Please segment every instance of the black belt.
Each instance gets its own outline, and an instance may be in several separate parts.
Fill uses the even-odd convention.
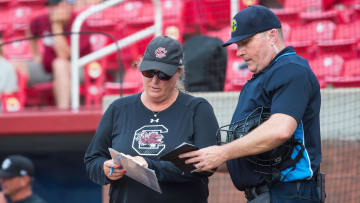
[[[245,194],[245,198],[246,197],[248,201],[250,201],[254,199],[261,194],[267,192],[269,192],[269,187],[266,185],[260,185],[262,186],[258,186],[246,188],[244,190]]]

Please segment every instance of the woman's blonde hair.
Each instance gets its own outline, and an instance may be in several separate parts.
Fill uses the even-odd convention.
[[[180,66],[178,70],[179,71],[181,71],[180,75],[177,80],[175,86],[176,89],[182,92],[185,92],[185,87],[184,83],[185,77],[185,71],[184,66]]]

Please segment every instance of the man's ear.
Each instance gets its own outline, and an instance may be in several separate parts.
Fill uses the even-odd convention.
[[[30,176],[29,176],[25,175],[27,176],[22,176],[21,179],[21,184],[24,186],[29,185],[31,181],[31,180]]]
[[[277,40],[277,37],[275,37],[279,34],[278,33],[276,29],[272,29],[268,31],[268,39],[270,40],[271,44],[275,44]]]

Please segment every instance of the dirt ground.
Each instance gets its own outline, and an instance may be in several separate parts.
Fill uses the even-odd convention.
[[[354,203],[359,202],[360,196],[360,141],[323,141],[322,154],[323,152],[323,161],[320,170],[326,173],[326,192],[327,194],[326,203]],[[233,185],[228,174],[216,173],[210,179],[209,189],[210,189],[209,203],[242,203],[246,202],[243,192],[237,191]]]

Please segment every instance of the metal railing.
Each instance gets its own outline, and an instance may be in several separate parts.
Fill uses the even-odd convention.
[[[148,27],[129,36],[119,40],[115,43],[118,44],[113,43],[105,47],[80,58],[79,41],[79,34],[75,34],[71,35],[71,107],[74,112],[79,109],[80,102],[79,86],[80,82],[79,77],[79,69],[85,65],[93,61],[108,55],[116,51],[117,46],[120,48],[121,49],[126,47],[140,40],[155,34],[156,37],[162,34],[162,12],[160,0],[152,0],[155,10],[154,25]],[[81,26],[88,17],[96,13],[118,4],[125,0],[110,0],[91,6],[86,10],[80,13],[76,18],[72,26],[72,33],[79,33]]]

